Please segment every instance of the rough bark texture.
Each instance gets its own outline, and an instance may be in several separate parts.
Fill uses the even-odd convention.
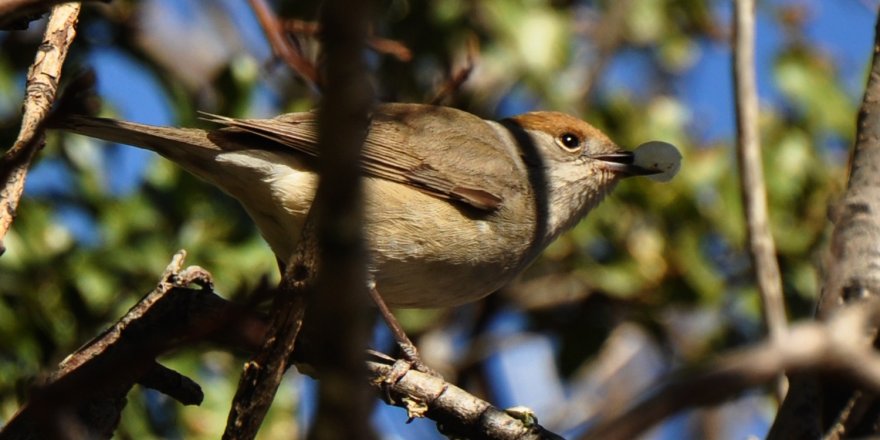
[[[880,16],[878,16],[871,69],[858,118],[856,143],[852,154],[850,175],[846,193],[833,213],[834,228],[825,282],[816,313],[819,320],[826,320],[845,304],[865,298],[880,296],[880,80]],[[876,394],[864,392],[850,386],[839,378],[810,375],[794,375],[790,394],[786,399],[774,424],[769,437],[783,439],[811,439],[827,434],[832,438],[877,434],[878,413]]]
[[[225,344],[235,346],[254,346],[254,337],[265,333],[261,319],[213,294],[210,289],[210,274],[196,267],[182,269],[184,254],[180,253],[174,258],[159,284],[114,325],[65,359],[58,368],[31,391],[28,401],[0,432],[0,439],[61,438],[111,438],[126,402],[126,395],[135,383],[156,389],[186,404],[199,404],[202,399],[202,392],[197,384],[185,377],[156,363],[155,358],[170,350],[207,337],[218,338]],[[187,288],[192,283],[203,285],[202,289]]]
[[[23,191],[28,169],[36,153],[43,145],[43,124],[55,99],[62,68],[65,59],[76,34],[76,26],[80,9],[80,3],[65,3],[53,7],[44,35],[42,43],[28,72],[21,128],[15,143],[0,159],[0,224],[0,256],[4,250],[2,241],[12,224]]]

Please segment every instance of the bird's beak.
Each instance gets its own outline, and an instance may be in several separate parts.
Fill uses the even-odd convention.
[[[657,174],[661,173],[662,171],[642,167],[634,164],[635,156],[633,152],[627,151],[618,151],[616,152],[599,154],[590,156],[589,158],[602,162],[604,167],[609,170],[625,177],[638,176],[643,176]]]

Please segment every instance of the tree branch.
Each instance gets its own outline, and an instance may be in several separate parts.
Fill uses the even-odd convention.
[[[465,65],[457,69],[438,89],[433,96],[428,102],[433,105],[440,105],[458,91],[465,81],[469,78],[475,67],[475,60],[479,55],[479,43],[475,36],[471,35],[467,41]]]
[[[738,144],[737,150],[740,166],[740,182],[747,226],[750,255],[762,302],[764,319],[771,340],[778,342],[782,339],[786,330],[786,317],[780,272],[776,256],[775,244],[769,226],[766,191],[762,167],[758,121],[759,109],[754,63],[755,55],[755,0],[737,0],[735,4],[734,25],[734,61]],[[776,398],[781,402],[787,390],[787,380],[781,375],[776,388]]]
[[[618,0],[609,3],[607,11],[601,16],[591,20],[589,36],[595,48],[596,53],[594,60],[585,76],[585,82],[580,92],[582,102],[589,102],[597,84],[607,68],[614,54],[624,41],[626,25],[626,20],[631,9],[632,0]]]
[[[412,52],[407,46],[398,41],[377,36],[371,33],[368,37],[367,44],[375,52],[392,56],[398,60],[404,62],[409,62],[412,58]],[[313,22],[295,19],[280,20],[280,24],[285,31],[291,34],[300,34],[315,37],[319,36],[321,32],[320,24]]]
[[[608,416],[580,439],[630,439],[680,410],[694,406],[714,405],[730,399],[742,392],[772,380],[783,373],[834,373],[838,380],[847,379],[873,391],[880,391],[880,355],[874,350],[871,338],[866,330],[880,322],[880,301],[873,300],[851,306],[839,311],[828,323],[808,322],[794,326],[779,339],[766,341],[719,357],[708,366],[694,370],[677,372],[640,402],[624,411]]]
[[[156,363],[155,358],[166,352],[199,340],[210,339],[226,347],[252,351],[258,350],[269,332],[269,320],[247,308],[229,302],[211,292],[209,274],[197,266],[181,270],[185,253],[181,252],[175,256],[163,275],[159,284],[114,325],[65,359],[41,386],[32,392],[28,401],[0,432],[0,440],[35,438],[82,438],[87,437],[110,438],[124,406],[126,394],[135,383],[154,388],[186,404],[197,404],[201,399],[201,392],[193,381]],[[363,376],[353,377],[363,385],[369,384],[391,398],[393,404],[407,408],[413,417],[427,417],[437,421],[444,432],[488,439],[529,438],[559,439],[536,424],[528,424],[497,409],[440,378],[411,370],[394,383],[385,382],[394,361],[387,357],[375,355],[366,365]],[[297,344],[297,360],[312,365],[315,340],[307,344]],[[203,286],[196,290],[185,287],[194,283]]]
[[[306,59],[299,48],[288,40],[281,24],[275,14],[268,6],[264,0],[248,0],[263,30],[275,56],[281,59],[311,87],[321,88],[317,70],[312,62]]]
[[[315,212],[319,259],[315,295],[310,298],[308,319],[319,330],[313,334],[315,345],[313,364],[320,378],[318,410],[309,439],[374,439],[369,417],[373,406],[372,394],[366,381],[365,354],[372,328],[372,314],[367,287],[367,251],[365,246],[363,200],[360,157],[363,143],[369,130],[369,119],[374,97],[365,56],[372,12],[372,1],[327,0],[323,4],[320,19],[322,56],[324,61],[322,72],[326,73],[323,101],[319,109],[319,146],[318,169],[320,180],[311,210]]]
[[[182,250],[172,260],[155,289],[134,306],[114,325],[65,359],[44,382],[33,390],[28,401],[0,432],[0,439],[49,438],[110,438],[117,424],[129,390],[136,383],[155,388],[186,404],[198,404],[202,398],[201,391],[194,382],[156,363],[156,357],[172,349],[210,336],[230,345],[255,345],[254,329],[264,325],[258,316],[232,304],[213,294],[210,284],[210,274],[197,267],[182,269],[185,254]],[[186,287],[194,283],[203,288],[196,290]],[[78,437],[70,432],[84,434]]]
[[[0,30],[26,29],[31,21],[36,20],[52,8],[61,4],[69,2],[66,0],[5,0],[0,3]],[[94,0],[93,1],[107,2],[110,0]]]
[[[273,400],[284,374],[291,365],[289,361],[295,347],[304,316],[307,292],[312,281],[314,248],[303,241],[297,260],[292,263],[284,273],[279,288],[275,291],[270,323],[263,333],[262,343],[253,358],[245,364],[237,389],[231,404],[223,439],[254,439]],[[306,277],[297,276],[300,267],[305,268]]]
[[[856,143],[852,154],[850,176],[846,193],[832,214],[834,224],[825,282],[819,301],[816,314],[818,319],[826,319],[846,303],[865,297],[877,297],[880,293],[880,254],[876,251],[880,240],[880,150],[880,54],[880,14],[876,21],[872,63],[863,100],[858,117]],[[851,411],[856,407],[871,406],[876,400],[875,394],[847,388],[829,379],[808,375],[792,377],[792,388],[767,438],[812,438],[829,433],[834,437],[844,435],[853,436],[852,427],[859,424],[854,418],[868,427],[865,435],[876,433],[877,412]]]
[[[376,360],[367,361],[367,365],[373,385],[386,392],[386,401],[391,404],[405,408],[410,417],[428,417],[438,422],[438,429],[451,438],[483,439],[554,440],[563,438],[538,425],[525,422],[501,410],[434,375],[410,369],[393,384],[385,388],[384,379],[392,375],[393,359],[379,355]]]
[[[23,192],[28,169],[36,153],[43,145],[43,123],[55,98],[63,64],[76,33],[75,27],[80,9],[80,3],[74,2],[54,6],[45,31],[42,43],[28,72],[21,128],[16,141],[0,160],[0,239],[0,256],[5,251],[2,241],[13,222],[19,201]]]
[[[232,406],[224,435],[225,439],[247,439],[254,438],[286,371],[302,325],[305,309],[308,304],[310,320],[321,328],[313,334],[316,339],[313,363],[320,376],[319,411],[311,435],[315,438],[369,438],[370,396],[362,379],[366,374],[363,362],[370,326],[366,289],[366,255],[362,235],[363,221],[360,180],[360,149],[368,129],[368,116],[372,98],[364,57],[369,11],[366,2],[326,2],[323,7],[321,26],[327,77],[320,82],[326,86],[323,103],[319,111],[319,183],[298,248],[286,270],[272,310],[272,322],[261,351],[245,367]]]

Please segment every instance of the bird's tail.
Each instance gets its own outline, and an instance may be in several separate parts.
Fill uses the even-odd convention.
[[[91,116],[100,109],[100,100],[95,93],[96,76],[92,69],[73,74],[72,80],[62,88],[55,105],[45,122],[48,129],[58,129],[108,141],[151,150],[187,168],[195,161],[213,160],[219,152],[245,148],[240,143],[235,141],[235,136],[228,133],[189,128],[162,127]]]
[[[134,146],[151,150],[175,160],[182,150],[189,150],[195,148],[220,151],[220,147],[210,139],[208,131],[200,129],[186,128],[164,127],[121,121],[112,119],[77,115],[68,115],[51,121],[50,127],[112,142]]]
[[[220,153],[249,148],[239,142],[233,133],[190,128],[162,127],[103,118],[77,115],[65,115],[50,120],[49,127],[121,144],[129,145],[154,151],[178,164],[192,173],[211,182],[216,178],[209,167],[214,163]]]

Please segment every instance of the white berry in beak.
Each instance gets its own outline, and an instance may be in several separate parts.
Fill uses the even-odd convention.
[[[633,151],[634,157],[633,165],[656,172],[645,176],[651,179],[662,182],[667,182],[673,178],[678,172],[680,168],[682,156],[675,146],[666,142],[658,141],[652,141],[642,144]]]

